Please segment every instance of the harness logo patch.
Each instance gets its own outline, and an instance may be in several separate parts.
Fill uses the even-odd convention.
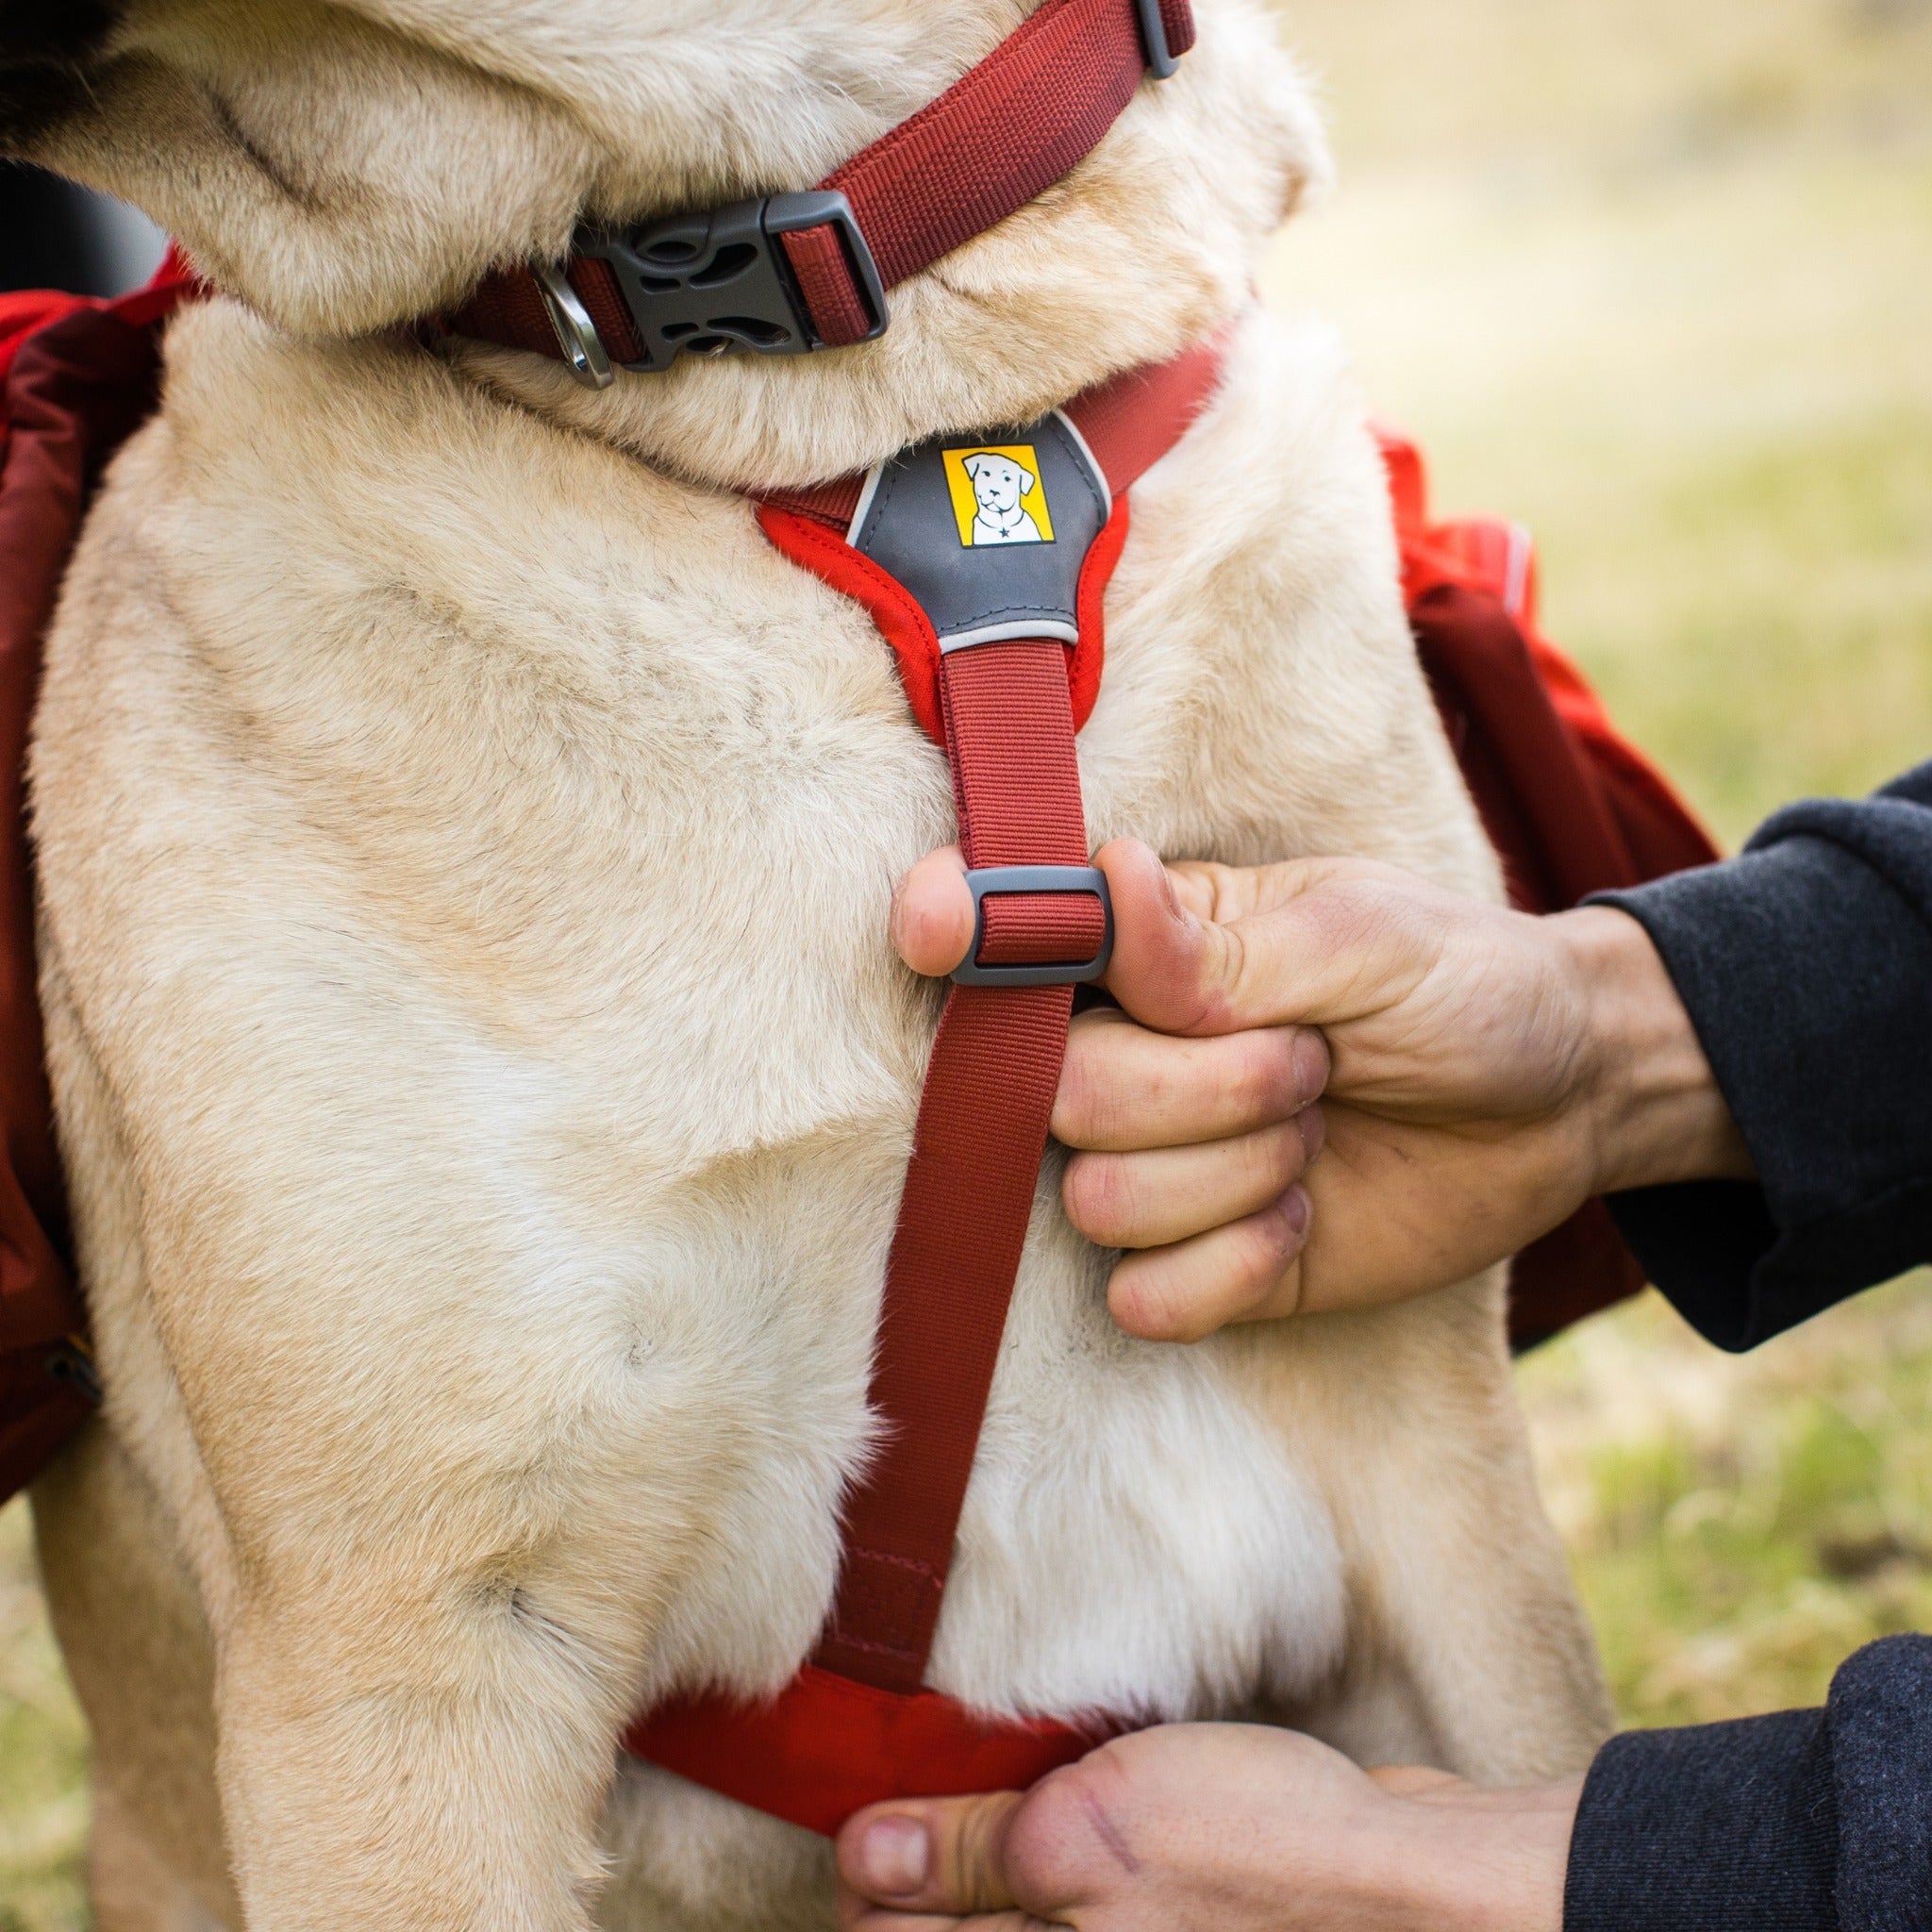
[[[975,547],[1018,543],[1053,543],[1054,534],[1034,445],[981,445],[944,449],[941,455],[961,546]]]

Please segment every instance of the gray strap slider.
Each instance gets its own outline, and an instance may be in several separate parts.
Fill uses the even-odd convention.
[[[1096,867],[1028,865],[972,869],[965,875],[974,902],[974,934],[965,959],[951,973],[958,985],[1017,988],[1072,985],[1099,980],[1109,963],[1114,941],[1114,922],[1107,875]],[[982,965],[978,958],[985,937],[985,902],[990,896],[1090,894],[1098,898],[1105,921],[1100,949],[1087,961]]]

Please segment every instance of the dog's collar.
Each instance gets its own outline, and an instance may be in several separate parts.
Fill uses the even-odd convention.
[[[563,265],[524,265],[490,275],[460,309],[440,319],[447,332],[561,360],[589,388],[608,387],[618,371],[658,372],[681,354],[799,354],[874,339],[888,326],[886,291],[1016,211],[1067,174],[1096,146],[1132,97],[1144,73],[1165,78],[1196,38],[1190,0],[1050,0],[951,89],[835,171],[816,188],[655,222],[633,231],[579,229]]]

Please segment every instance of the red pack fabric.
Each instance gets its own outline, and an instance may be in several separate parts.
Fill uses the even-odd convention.
[[[1424,465],[1413,443],[1386,428],[1381,434],[1402,559],[1405,592],[1422,662],[1466,780],[1503,866],[1512,904],[1541,914],[1567,909],[1593,891],[1625,887],[1718,858],[1715,842],[1655,767],[1619,734],[1580,671],[1542,635],[1538,624],[1536,559],[1529,533],[1520,525],[1491,520],[1430,522]],[[1511,1271],[1511,1341],[1523,1348],[1640,1290],[1644,1276],[1601,1201],[1595,1201],[1517,1257]]]
[[[93,1406],[92,1376],[83,1340],[86,1317],[73,1277],[63,1184],[53,1130],[35,975],[32,894],[24,786],[25,757],[46,630],[89,499],[106,462],[155,407],[158,367],[156,323],[178,303],[191,279],[173,259],[152,288],[112,305],[44,291],[0,295],[0,1501],[29,1482]]]

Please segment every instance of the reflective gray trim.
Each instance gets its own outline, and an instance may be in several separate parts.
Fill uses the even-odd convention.
[[[1108,477],[1076,425],[1064,409],[1057,408],[1049,413],[1063,425],[1078,454],[1090,471],[1104,500],[1111,505],[1114,494]]]
[[[1045,638],[1077,645],[1079,634],[1075,625],[1054,620],[1029,620],[989,625],[940,639],[941,652],[946,654],[982,644],[1022,639]]]
[[[848,527],[846,540],[849,546],[854,546],[865,523],[887,466],[883,461],[869,471],[857,506]]]

